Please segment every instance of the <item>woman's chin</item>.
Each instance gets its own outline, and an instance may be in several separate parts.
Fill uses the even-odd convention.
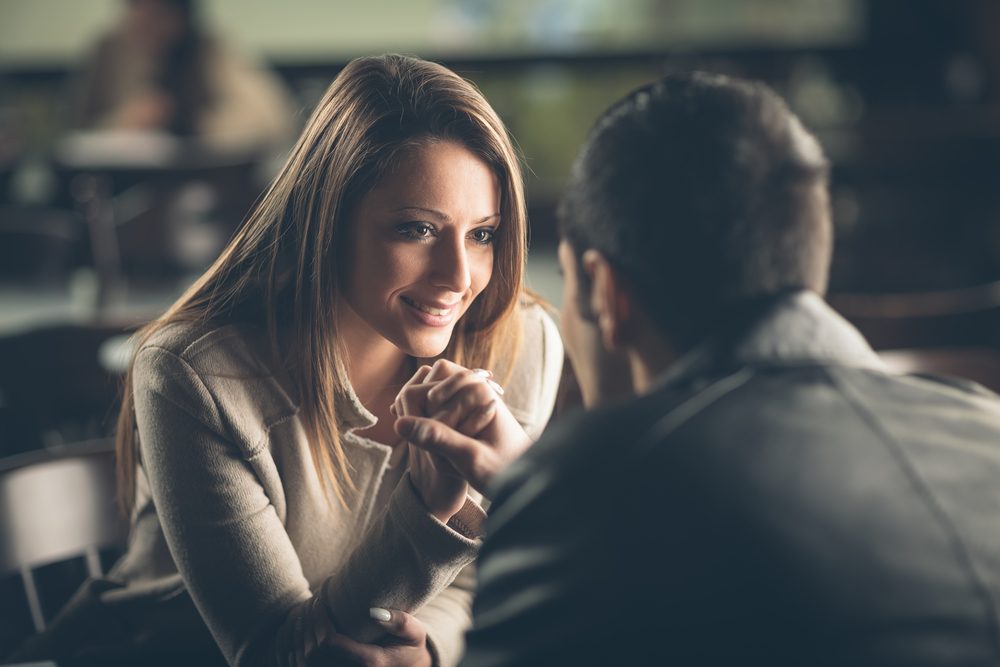
[[[407,355],[417,358],[435,358],[444,352],[450,341],[450,336],[439,339],[431,340],[407,341],[405,345],[400,347]]]

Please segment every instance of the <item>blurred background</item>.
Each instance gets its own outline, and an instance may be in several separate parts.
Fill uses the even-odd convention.
[[[830,298],[900,370],[944,371],[999,387],[1000,218],[1000,4],[994,0],[379,0],[357,3],[316,0],[85,0],[1,0],[0,5],[0,463],[0,575],[57,560],[55,555],[17,556],[10,531],[16,498],[4,482],[27,467],[93,448],[105,453],[130,331],[165,308],[216,255],[275,171],[312,108],[340,68],[355,56],[394,51],[440,61],[478,84],[512,131],[524,154],[532,231],[530,284],[559,306],[553,210],[576,149],[598,113],[619,96],[665,72],[695,68],[758,78],[772,84],[823,142],[834,164],[832,188],[837,243]],[[31,608],[29,620],[7,633],[37,629],[70,588],[41,591],[39,604],[19,593],[8,598]],[[88,569],[102,565],[90,550]]]
[[[165,129],[167,136],[208,140],[228,150],[209,155],[184,154],[160,136],[91,138],[78,131],[128,127],[126,97],[138,88],[135,60],[154,59],[133,46],[108,43],[132,29],[134,42],[166,41],[163,17],[145,0],[6,0],[0,4],[0,192],[5,210],[5,232],[27,207],[80,208],[81,199],[112,197],[122,272],[198,271],[215,251],[270,175],[311,109],[340,67],[355,56],[393,50],[439,60],[477,83],[508,124],[525,154],[535,244],[552,244],[552,208],[576,148],[595,117],[611,100],[667,70],[697,68],[762,78],[776,87],[821,139],[836,165],[834,188],[839,249],[833,287],[853,291],[951,288],[994,278],[1000,256],[999,189],[993,185],[1000,127],[1000,8],[990,0],[516,0],[423,0],[346,3],[323,1],[206,0],[188,3],[205,53],[180,54],[163,79],[204,79],[189,86],[187,106],[239,104],[239,95],[249,102],[214,124],[243,124],[231,137],[189,119],[144,126],[133,108],[131,127]],[[67,271],[79,293],[92,287],[77,269],[94,269],[93,239],[80,238],[72,258],[13,256],[5,237],[2,272],[32,268],[38,275]],[[206,182],[229,178],[239,186],[184,189],[153,202],[128,189],[170,171],[192,171],[207,170]],[[219,83],[212,60],[223,50],[245,80]],[[75,174],[102,166],[113,178],[74,180]],[[254,167],[239,174],[241,158]],[[172,209],[150,217],[148,208]]]

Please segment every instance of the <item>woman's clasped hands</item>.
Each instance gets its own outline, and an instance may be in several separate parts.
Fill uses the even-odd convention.
[[[503,390],[490,372],[482,369],[470,369],[446,360],[438,360],[431,366],[421,366],[399,392],[391,408],[396,418],[396,430],[409,448],[410,479],[429,512],[445,524],[466,504],[469,485],[482,492],[498,472],[526,449],[532,442],[502,400]],[[339,634],[332,635],[311,657],[310,664],[353,664],[415,667],[430,664],[425,626],[417,618],[400,610],[371,609],[371,617],[384,629],[385,637],[374,643],[363,643]]]
[[[461,509],[466,500],[468,485],[484,494],[494,476],[530,446],[531,440],[502,400],[503,389],[495,381],[491,372],[483,369],[468,369],[451,361],[440,359],[431,366],[421,366],[399,393],[392,408],[396,418],[396,431],[410,446],[410,475],[417,492],[433,515],[445,522]]]

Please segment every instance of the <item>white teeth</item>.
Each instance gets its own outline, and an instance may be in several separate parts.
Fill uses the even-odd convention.
[[[437,316],[446,316],[451,310],[451,308],[445,309],[434,308],[423,304],[418,303],[408,298],[404,297],[404,300],[410,305],[425,313]]]

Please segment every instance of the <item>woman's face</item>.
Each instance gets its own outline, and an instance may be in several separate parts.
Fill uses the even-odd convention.
[[[494,237],[501,222],[499,188],[493,169],[461,144],[449,141],[435,141],[407,150],[387,176],[359,202],[350,221],[350,252],[345,256],[344,295],[348,306],[371,331],[414,357],[432,357],[441,353],[449,343],[454,326],[489,282],[493,271]]]

